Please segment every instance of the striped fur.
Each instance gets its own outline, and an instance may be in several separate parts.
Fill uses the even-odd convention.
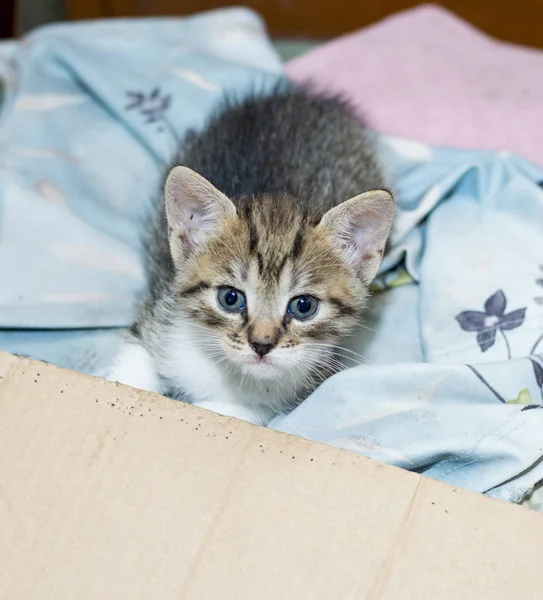
[[[149,252],[149,294],[140,311],[127,343],[143,346],[155,367],[159,391],[262,424],[279,412],[291,409],[339,366],[336,348],[361,318],[368,296],[368,289],[381,260],[394,212],[392,197],[384,189],[387,184],[368,131],[342,101],[283,85],[268,96],[224,105],[200,134],[192,134],[185,142],[179,167],[172,170],[166,184],[166,200],[151,237]],[[321,300],[316,315],[308,321],[295,320],[286,310],[291,299],[306,293]],[[233,287],[247,295],[247,309],[234,314],[220,308],[216,293],[221,286]],[[273,349],[262,359],[250,346],[256,340],[265,341]],[[111,378],[131,379],[121,356]]]

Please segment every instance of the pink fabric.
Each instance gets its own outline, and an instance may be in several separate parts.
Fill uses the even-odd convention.
[[[375,25],[328,43],[288,63],[287,71],[294,80],[316,82],[320,88],[343,92],[377,129],[385,133],[417,139],[438,145],[512,151],[541,164],[543,160],[543,52],[499,42],[483,34],[448,11],[431,5],[425,5],[393,16]]]

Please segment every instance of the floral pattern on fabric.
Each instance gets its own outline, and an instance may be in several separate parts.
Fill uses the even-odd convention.
[[[485,301],[484,307],[484,311],[469,310],[463,312],[455,317],[461,328],[465,331],[477,333],[476,339],[481,351],[485,352],[495,344],[497,332],[500,332],[505,342],[507,348],[508,358],[512,358],[509,345],[505,332],[520,327],[524,321],[526,312],[526,308],[519,308],[505,314],[507,302],[504,292],[502,290],[498,290]]]
[[[172,99],[172,94],[163,94],[160,87],[156,87],[149,92],[133,91],[126,92],[130,102],[125,106],[125,110],[138,112],[143,118],[145,124],[158,124],[158,132],[168,131],[176,141],[180,141],[174,127],[168,117],[168,113]]]

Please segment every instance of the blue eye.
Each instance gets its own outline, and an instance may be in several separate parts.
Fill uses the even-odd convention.
[[[312,318],[317,312],[319,305],[319,300],[313,296],[307,295],[304,295],[293,298],[290,302],[287,310],[289,315],[298,320],[306,320]]]
[[[246,308],[246,299],[244,294],[235,288],[227,287],[222,287],[218,289],[217,296],[217,300],[220,307],[226,311],[231,312],[240,312]]]

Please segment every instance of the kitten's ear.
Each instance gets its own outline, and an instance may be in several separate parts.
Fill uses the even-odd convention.
[[[208,181],[187,167],[178,166],[171,169],[165,185],[165,206],[168,225],[170,232],[170,247],[174,263],[184,258],[201,244],[212,234],[216,231],[221,220],[236,215],[236,209],[231,201]]]
[[[321,220],[320,225],[331,231],[335,243],[339,244],[346,260],[358,274],[363,281],[369,285],[377,275],[393,220],[395,210],[393,196],[387,190],[375,190],[366,192],[340,204],[326,213]]]

